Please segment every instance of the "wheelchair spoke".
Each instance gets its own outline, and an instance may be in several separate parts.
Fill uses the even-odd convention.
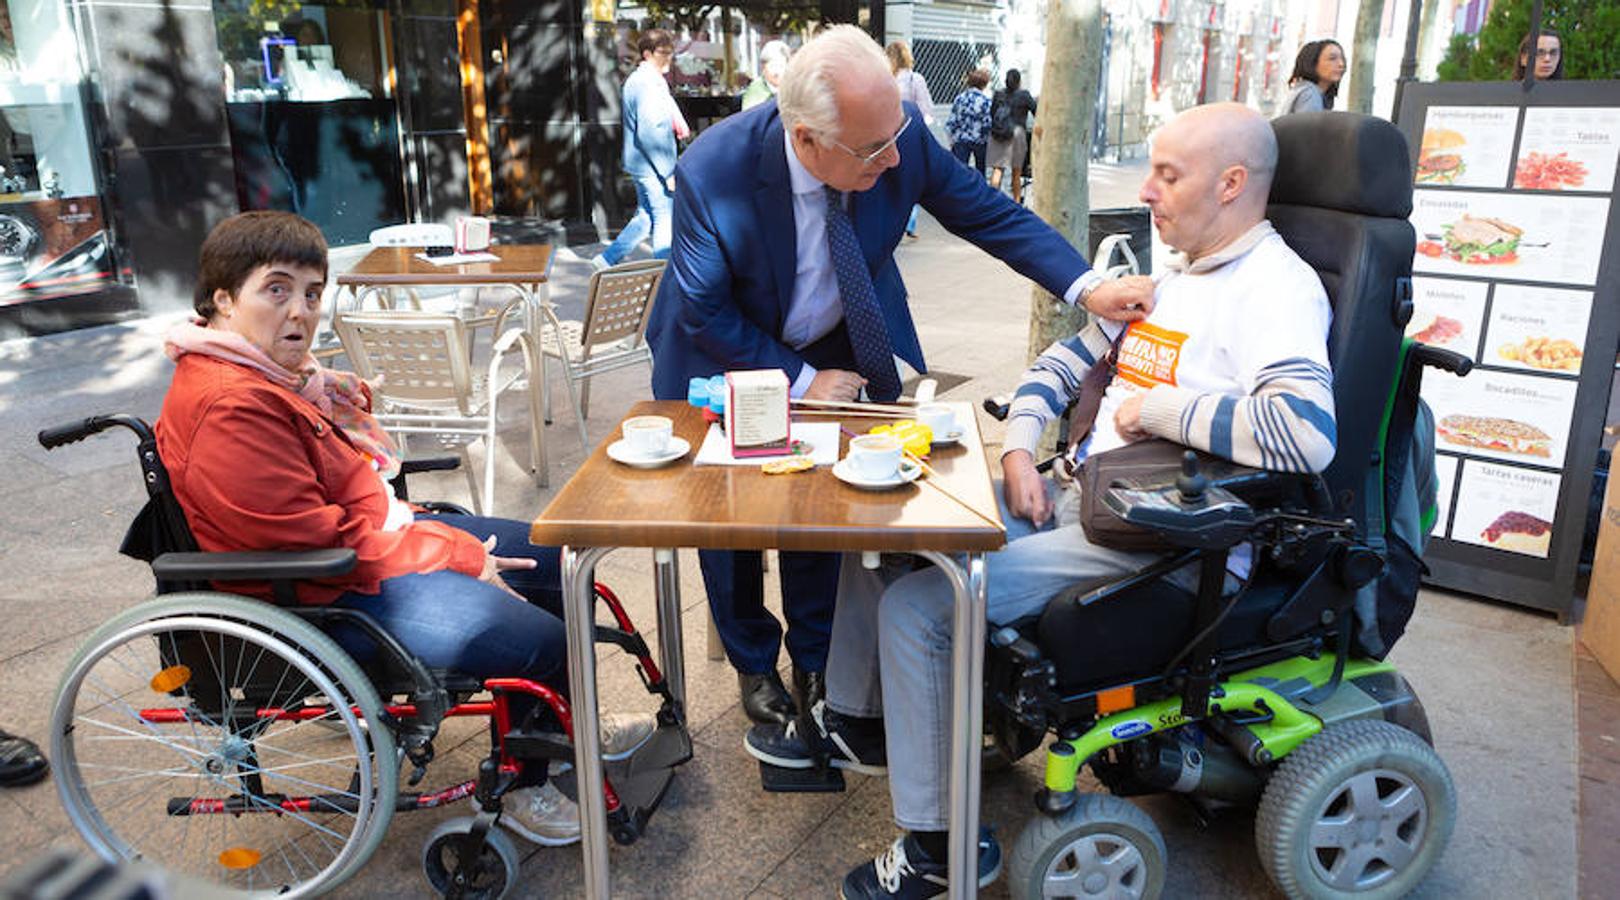
[[[98,781],[82,783],[85,788],[92,788],[149,778],[167,778],[188,776],[194,774],[194,769],[189,768],[150,771],[102,764],[80,763],[80,769],[98,768],[123,771],[127,774]]]

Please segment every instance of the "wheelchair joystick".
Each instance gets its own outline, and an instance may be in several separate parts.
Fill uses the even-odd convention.
[[[1200,472],[1197,455],[1191,451],[1187,451],[1183,456],[1180,474],[1175,483],[1180,495],[1180,499],[1183,505],[1202,505],[1208,485],[1208,479]]]

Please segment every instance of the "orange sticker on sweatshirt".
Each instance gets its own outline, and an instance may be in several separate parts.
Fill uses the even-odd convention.
[[[1161,384],[1173,386],[1177,384],[1176,374],[1183,345],[1188,338],[1187,334],[1169,330],[1141,320],[1130,325],[1119,345],[1117,356],[1117,375],[1129,383],[1148,388]]]

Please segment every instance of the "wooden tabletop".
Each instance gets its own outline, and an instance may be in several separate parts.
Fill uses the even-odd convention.
[[[438,266],[417,258],[423,247],[378,247],[371,250],[354,268],[337,276],[336,282],[341,285],[441,285],[536,284],[546,282],[553,249],[549,244],[508,244],[490,246],[489,252],[499,257],[499,261]]]
[[[675,420],[675,434],[690,442],[693,449],[682,459],[661,469],[635,469],[608,459],[605,446],[621,436],[618,430],[598,446],[533,524],[530,539],[537,544],[582,547],[692,547],[706,549],[771,549],[829,551],[887,550],[990,551],[1005,545],[1005,531],[929,486],[930,476],[888,491],[863,491],[839,481],[828,466],[788,475],[765,475],[758,466],[693,465],[707,428],[700,411],[681,401],[649,401],[636,404],[627,415],[660,414]],[[972,406],[959,403],[957,416],[965,431],[958,446],[935,449],[927,460],[949,492],[996,520],[997,504]],[[860,433],[881,421],[873,419],[849,419],[845,426]],[[831,421],[818,415],[804,421]],[[840,459],[848,439],[841,439]]]

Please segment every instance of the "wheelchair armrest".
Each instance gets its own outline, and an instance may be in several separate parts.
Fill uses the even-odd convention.
[[[448,471],[458,469],[461,464],[461,460],[458,456],[450,455],[408,459],[401,462],[399,475],[403,476],[425,471]]]
[[[1111,512],[1127,522],[1157,533],[1173,546],[1207,550],[1228,549],[1250,538],[1263,518],[1256,507],[1297,506],[1313,511],[1326,511],[1331,499],[1319,475],[1281,472],[1250,467],[1191,449],[1184,454],[1183,466],[1113,480],[1103,500]],[[1183,485],[1195,494],[1183,494]]]
[[[294,581],[338,576],[352,571],[356,563],[356,553],[350,547],[298,552],[179,552],[162,554],[151,563],[154,574],[162,581]]]

